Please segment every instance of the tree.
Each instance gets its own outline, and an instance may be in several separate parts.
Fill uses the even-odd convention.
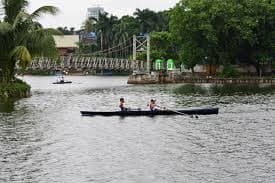
[[[93,18],[90,18],[86,19],[82,26],[82,29],[86,31],[87,32],[94,32],[95,30],[95,25],[97,21],[97,19]]]
[[[121,21],[119,24],[114,25],[113,29],[114,33],[114,38],[113,42],[117,45],[125,42],[129,39],[129,35],[127,31],[127,25],[126,23]]]
[[[131,36],[138,34],[139,32],[139,25],[137,21],[134,17],[128,16],[124,16],[119,20],[118,24],[114,25],[114,30],[113,30],[115,34],[114,35],[114,41],[115,45],[119,44],[124,43],[131,38],[133,37]]]
[[[181,47],[187,49],[183,53],[187,59],[193,60],[194,56],[186,51],[191,51],[188,47],[194,48],[195,45],[199,50],[203,50],[204,54],[203,58],[209,58],[203,61],[209,64],[222,64],[224,65],[236,63],[247,63],[255,65],[258,71],[260,67],[259,60],[274,60],[274,57],[272,45],[275,41],[274,27],[275,13],[274,5],[270,1],[262,0],[241,0],[237,1],[227,0],[222,1],[218,0],[214,0],[210,1],[206,0],[181,0],[172,11],[171,16],[170,26],[173,37],[176,37]],[[195,53],[200,57],[201,52]],[[197,60],[198,64],[203,60]]]
[[[142,34],[149,33],[153,31],[157,31],[161,29],[158,28],[160,27],[159,24],[161,24],[160,21],[161,20],[157,13],[148,9],[140,10],[141,9],[136,9],[136,13],[135,11],[134,15],[140,26],[140,30]]]
[[[189,45],[185,44],[182,48],[179,53],[179,57],[183,64],[184,64],[185,68],[193,70],[192,71],[193,74],[194,72],[194,67],[198,64],[204,63],[203,62],[203,60],[207,59],[203,56],[205,56],[204,50],[199,47],[200,46],[194,45]]]
[[[272,63],[275,59],[275,2],[270,1],[266,0],[262,0],[260,1],[256,1],[252,3],[243,2],[244,6],[248,7],[243,13],[249,16],[251,20],[246,22],[246,27],[250,30],[245,32],[245,36],[241,43],[241,48],[246,52],[239,52],[239,56],[243,58],[255,66],[259,75],[260,75],[262,69],[261,64]],[[252,8],[253,12],[250,11]]]
[[[133,35],[142,35],[156,31],[168,31],[169,27],[169,15],[170,11],[155,12],[148,9],[143,10],[137,9],[133,16],[124,16],[119,19],[115,16],[104,13],[100,14],[98,19],[87,19],[83,24],[82,29],[88,32],[95,31],[97,36],[97,44],[101,46],[101,50],[105,50],[118,45],[123,45],[132,38]]]
[[[136,34],[136,35],[140,33],[139,27],[139,23],[138,23],[137,19],[133,18],[135,17],[129,16],[123,16],[120,20],[121,23],[124,24],[125,24],[126,32],[129,32],[127,33],[131,36]]]
[[[118,18],[117,17],[112,15],[108,17],[108,13],[104,13],[99,15],[99,18],[95,26],[96,27],[96,31],[98,36],[98,40],[100,40],[101,50],[107,49],[113,46],[114,34],[114,24],[115,26],[118,22]]]
[[[78,53],[83,54],[90,54],[97,51],[98,50],[98,46],[95,44],[94,43],[86,44],[83,42],[79,42],[78,44],[79,48],[78,49]]]
[[[72,26],[69,30],[68,27],[59,27],[56,29],[64,35],[74,35],[75,31],[75,28],[73,27]]]
[[[151,40],[151,57],[153,60],[162,58],[166,60],[171,58],[176,59],[178,59],[178,51],[174,40],[171,33],[167,32],[153,32],[150,34]]]
[[[0,78],[3,82],[7,83],[11,82],[14,78],[15,72],[15,66],[18,60],[21,67],[25,67],[32,61],[32,57],[41,56],[51,56],[53,57],[57,55],[57,51],[55,47],[55,43],[52,35],[59,33],[55,30],[51,29],[44,29],[40,23],[36,21],[40,16],[46,13],[54,15],[58,12],[58,8],[51,6],[44,6],[39,8],[30,14],[26,12],[26,9],[29,4],[27,0],[4,0],[3,2],[5,13],[4,21],[0,23]]]
[[[157,24],[158,29],[156,30],[153,31],[158,31],[160,32],[165,31],[169,31],[169,27],[170,15],[170,10],[165,10],[167,11],[161,11],[157,13],[158,19],[158,23],[157,21],[158,25]]]

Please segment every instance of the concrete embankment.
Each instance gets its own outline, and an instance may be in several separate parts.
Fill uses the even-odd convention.
[[[130,76],[129,75],[128,84],[148,84],[177,83],[203,83],[224,84],[268,84],[275,85],[275,78],[248,78],[230,78],[204,77],[195,77],[176,75],[172,73],[164,74],[154,73],[152,74],[134,74]]]

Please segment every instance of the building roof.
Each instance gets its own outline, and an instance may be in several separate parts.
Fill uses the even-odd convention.
[[[56,44],[57,49],[58,48],[78,48],[77,42],[78,44],[79,40],[79,36],[77,35],[63,35],[61,36],[53,36]]]

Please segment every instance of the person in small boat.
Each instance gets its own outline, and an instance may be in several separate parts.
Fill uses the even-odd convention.
[[[60,83],[64,83],[64,76],[61,76]]]
[[[153,113],[153,111],[157,111],[158,109],[157,110],[156,100],[152,99],[151,99],[149,103],[146,105],[149,106],[150,109]]]
[[[124,98],[120,98],[120,102],[119,107],[121,110],[122,111],[127,111],[128,110],[125,106],[125,102]]]

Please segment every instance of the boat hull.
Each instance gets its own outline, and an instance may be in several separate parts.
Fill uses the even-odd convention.
[[[167,110],[149,111],[124,111],[106,112],[99,112],[85,111],[81,111],[82,116],[147,116],[166,115],[209,115],[218,114],[219,112],[219,108],[206,108],[204,109],[198,109],[180,110],[173,111],[171,110]]]
[[[71,84],[73,82],[70,81],[66,81],[68,82],[55,82],[52,84]]]

